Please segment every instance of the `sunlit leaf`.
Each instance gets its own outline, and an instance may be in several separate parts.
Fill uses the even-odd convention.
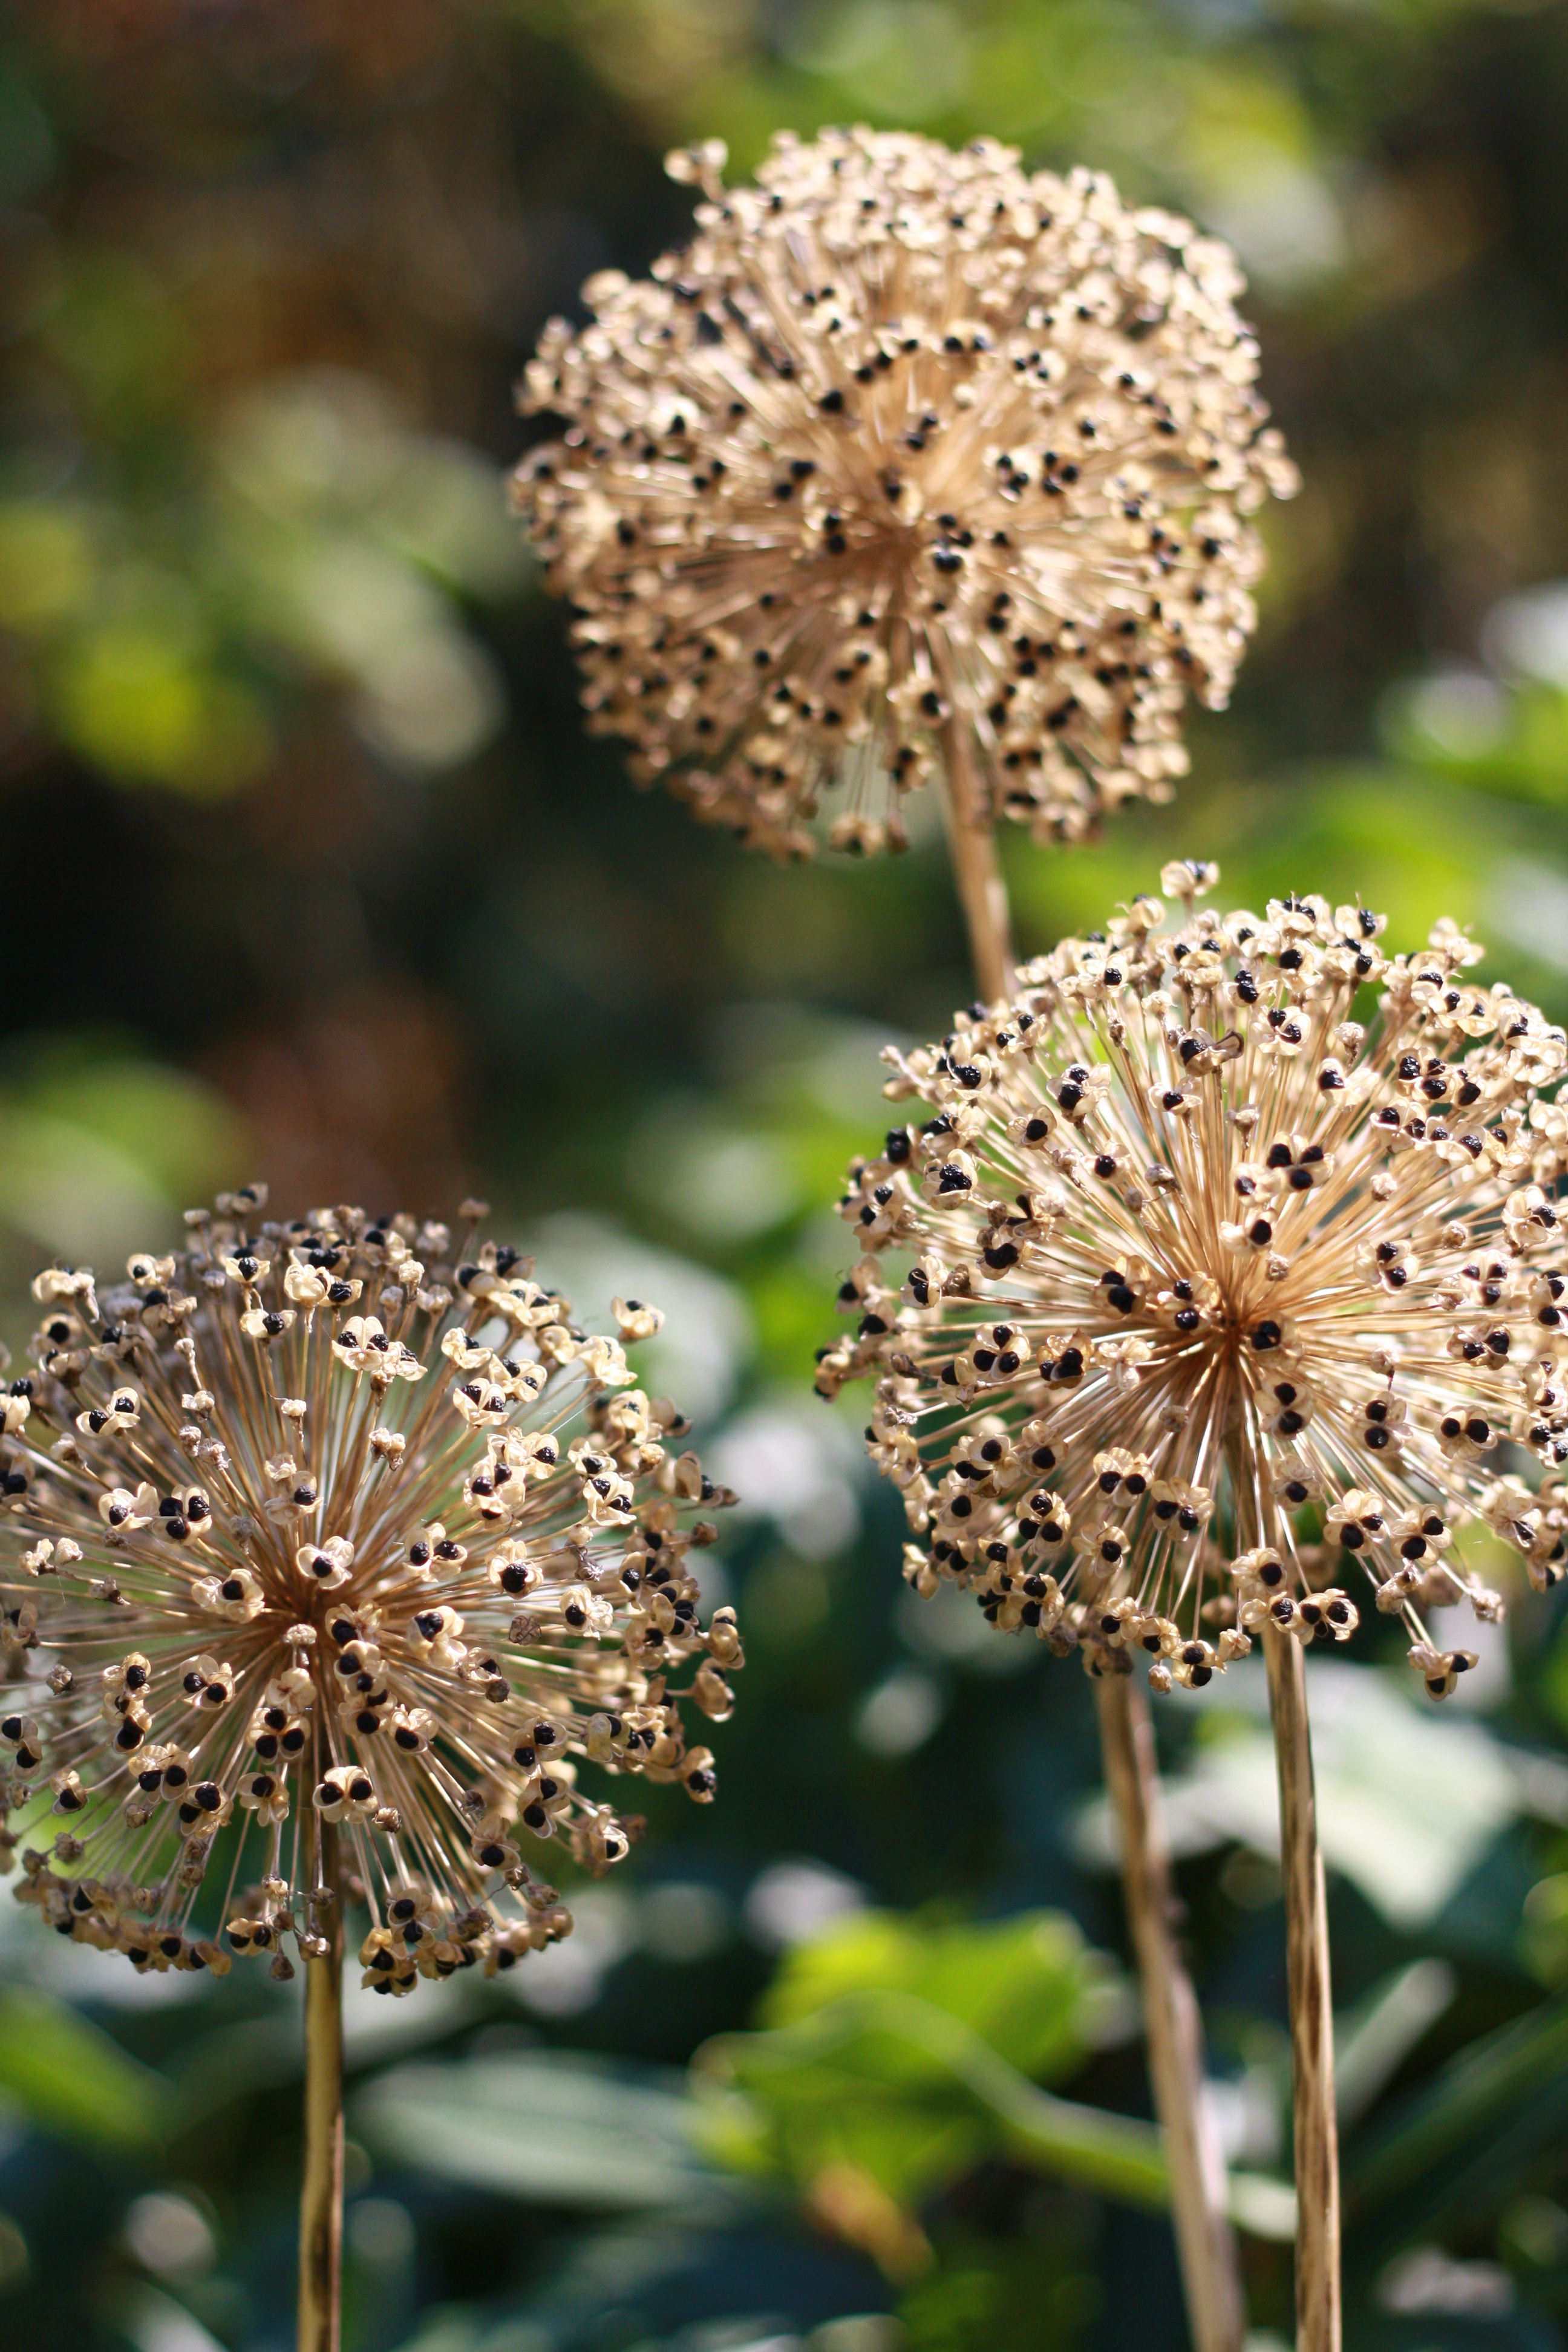
[[[36,1989],[13,1988],[0,1994],[0,2087],[39,2128],[73,2142],[126,2149],[143,2146],[157,2138],[168,2117],[168,2087],[158,2075],[131,2058],[108,2036],[64,2003]]]
[[[1008,2150],[1058,2175],[1137,2203],[1161,2205],[1166,2197],[1164,2164],[1158,2134],[1147,2124],[1056,2097],[1036,2087],[960,2018],[911,1992],[871,1990],[847,1994],[771,2032],[721,2037],[698,2054],[699,2077],[743,2093],[762,2116],[758,2145],[808,2187],[831,2165],[854,2165],[906,2204],[968,2168],[985,2152]]]
[[[1038,1912],[994,1922],[942,1925],[873,1909],[860,1912],[791,1952],[763,2000],[759,2021],[771,2027],[793,2024],[847,1995],[875,1990],[909,1992],[964,2023],[1021,2073],[1037,2081],[1067,2071],[1093,2037],[1091,2009],[1108,1989],[1110,1963],[1086,1945],[1075,1924],[1062,1914]]]

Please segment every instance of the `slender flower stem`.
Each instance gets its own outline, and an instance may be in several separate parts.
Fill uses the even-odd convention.
[[[1303,1646],[1294,1636],[1268,1628],[1264,1637],[1279,1775],[1291,2030],[1295,2181],[1297,2196],[1296,2290],[1298,2352],[1340,2352],[1342,2335],[1340,2265],[1340,2202],[1329,1946],[1323,1868],[1318,1837]]]
[[[299,2267],[298,2352],[340,2352],[343,2146],[342,2092],[342,2011],[343,1917],[341,1888],[332,1902],[316,1912],[317,1929],[328,1939],[328,1954],[306,1963],[305,2011],[304,2170],[301,2199]],[[337,1887],[335,1829],[322,1823],[320,1884]]]
[[[976,974],[984,998],[989,1003],[1012,992],[1015,961],[1007,894],[997,859],[994,831],[984,805],[980,786],[962,729],[954,725],[944,730],[943,748],[947,776],[943,805],[954,878],[968,929]]]
[[[1225,2167],[1206,2108],[1200,2011],[1194,1990],[1172,1934],[1170,1874],[1160,1810],[1152,1722],[1143,1693],[1117,1675],[1096,1684],[1104,1776],[1117,1814],[1125,1903],[1142,1985],[1150,2071],[1156,2109],[1165,2137],[1173,2218],[1194,2352],[1240,2352],[1245,2311],[1235,2246],[1226,2214]],[[967,923],[976,976],[987,1002],[1012,992],[1015,962],[1006,889],[997,863],[994,828],[984,821],[978,785],[963,732],[955,724],[943,732],[948,786],[943,799],[955,878]]]
[[[1202,2028],[1198,2003],[1172,1932],[1173,1900],[1160,1805],[1153,1729],[1146,1697],[1134,1676],[1103,1675],[1095,1685],[1104,1771],[1119,1827],[1122,1873],[1129,1923],[1142,1979],[1149,2065],[1157,2112],[1164,2129],[1171,2205],[1195,2352],[1238,2352],[1244,2331],[1244,2314],[1233,2234],[1226,2213],[1226,2168],[1205,2092]]]

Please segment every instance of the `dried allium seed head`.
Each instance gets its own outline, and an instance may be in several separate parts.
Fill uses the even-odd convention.
[[[822,793],[843,791],[832,840],[856,851],[902,845],[901,796],[944,763],[973,823],[1008,814],[1047,837],[1078,838],[1126,797],[1164,798],[1186,763],[1178,732],[1186,693],[1223,705],[1255,617],[1249,590],[1263,559],[1248,514],[1297,479],[1254,392],[1258,347],[1234,308],[1243,284],[1229,249],[1169,213],[1126,209],[1103,174],[1023,173],[1015,151],[981,140],[958,154],[925,138],[857,131],[778,140],[753,188],[721,187],[721,147],[676,155],[670,169],[705,187],[692,244],[656,264],[652,283],[605,271],[584,289],[596,320],[581,332],[553,321],[525,376],[524,409],[565,416],[569,430],[519,468],[516,495],[557,591],[570,599],[594,724],[633,741],[637,780],[668,782],[698,812],[778,855],[806,853]]]
[[[1556,1199],[1568,1166],[1568,1110],[1542,1094],[1568,1066],[1563,1034],[1501,983],[1481,987],[1466,975],[1482,951],[1447,922],[1415,955],[1384,955],[1382,917],[1314,898],[1270,901],[1265,917],[1193,913],[1215,870],[1171,866],[1163,885],[1187,901],[1182,929],[1161,935],[1162,904],[1139,898],[1099,936],[1068,941],[1021,974],[1017,997],[908,1058],[889,1049],[891,1098],[922,1097],[934,1116],[889,1134],[883,1157],[854,1167],[842,1209],[864,1251],[839,1294],[859,1331],[821,1356],[818,1387],[831,1397],[849,1377],[879,1375],[868,1447],[902,1492],[913,1533],[906,1573],[923,1594],[953,1581],[1005,1630],[1035,1629],[1059,1654],[1079,1646],[1091,1671],[1126,1671],[1143,1652],[1156,1687],[1203,1685],[1268,1622],[1310,1640],[1346,1639],[1358,1622],[1352,1587],[1364,1571],[1379,1609],[1404,1617],[1426,1688],[1442,1697],[1474,1658],[1430,1636],[1423,1612],[1466,1598],[1489,1620],[1502,1605],[1463,1559],[1466,1521],[1515,1548],[1538,1590],[1563,1576],[1568,1528],[1568,1281]],[[1384,992],[1368,1026],[1350,1018],[1359,990]],[[1547,1474],[1532,1485],[1509,1466],[1510,1446]]]
[[[0,1569],[0,1817],[49,1801],[62,1825],[51,1855],[29,1850],[18,1895],[58,1930],[157,1969],[229,1966],[228,1950],[265,1954],[286,1974],[285,1937],[308,1959],[323,1949],[314,1912],[350,1895],[370,1906],[364,1981],[392,1993],[478,1963],[492,1973],[570,1931],[570,1915],[528,1867],[538,1843],[558,1836],[595,1873],[625,1857],[636,1826],[578,1788],[578,1759],[712,1796],[712,1757],[686,1744],[679,1699],[721,1719],[742,1652],[731,1611],[703,1628],[687,1554],[716,1533],[697,1513],[733,1499],[704,1476],[676,1410],[633,1389],[619,1340],[586,1336],[516,1251],[460,1230],[334,1207],[284,1224],[260,1222],[265,1194],[254,1187],[192,1220],[188,1253],[132,1257],[129,1284],[99,1296],[91,1275],[50,1268],[33,1286],[44,1311],[29,1371],[1,1399],[0,1529],[16,1546]],[[256,1883],[202,1926],[203,1884],[242,1883]],[[622,1317],[629,1337],[658,1328],[654,1310]]]

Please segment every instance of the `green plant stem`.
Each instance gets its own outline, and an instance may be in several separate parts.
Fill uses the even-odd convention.
[[[317,1930],[327,1937],[328,1953],[305,1963],[304,2155],[299,2259],[298,2352],[339,2352],[341,2326],[343,2144],[342,2090],[342,2005],[343,1926],[341,1893],[316,1914]],[[320,1864],[321,1883],[336,1885],[336,1830],[322,1823]]]
[[[1297,2352],[1340,2352],[1342,2339],[1340,2200],[1330,1962],[1324,1874],[1316,1826],[1314,1786],[1303,1645],[1295,1636],[1267,1626],[1264,1636],[1279,1789],[1292,2058],[1294,2168],[1298,2211],[1296,2272]]]
[[[1142,1980],[1150,2071],[1157,2114],[1165,2134],[1171,2199],[1194,2352],[1240,2352],[1244,2308],[1234,2241],[1226,2216],[1226,2170],[1206,2111],[1200,2011],[1172,1933],[1170,1875],[1160,1816],[1152,1735],[1146,1702],[1119,1677],[1100,1685],[1100,1721],[1105,1780],[1118,1819],[1124,1896]],[[943,730],[946,821],[956,884],[966,919],[976,976],[987,1002],[1012,993],[1015,962],[1007,895],[967,738],[954,723]]]

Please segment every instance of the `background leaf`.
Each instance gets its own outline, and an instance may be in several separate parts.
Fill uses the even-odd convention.
[[[70,2142],[111,2149],[142,2148],[155,2142],[169,2128],[169,2086],[70,2008],[35,1988],[0,1990],[0,2087],[41,2129]]]

